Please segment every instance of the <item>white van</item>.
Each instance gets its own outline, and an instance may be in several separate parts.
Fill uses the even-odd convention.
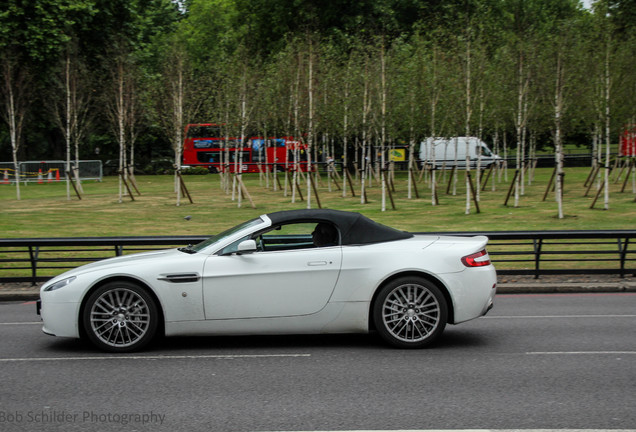
[[[477,167],[479,155],[481,152],[481,168],[487,168],[496,161],[502,159],[497,155],[493,154],[486,144],[476,137],[464,137],[436,138],[430,137],[420,143],[420,160],[422,164],[427,163],[431,164],[434,162],[437,167],[445,166],[452,167],[456,164],[458,168],[466,166],[466,153],[468,152],[471,167]]]

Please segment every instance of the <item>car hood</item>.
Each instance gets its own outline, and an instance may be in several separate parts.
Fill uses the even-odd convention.
[[[58,281],[72,276],[76,276],[95,271],[101,271],[116,267],[119,268],[134,265],[140,265],[146,262],[170,255],[171,254],[184,254],[176,249],[168,249],[157,251],[140,253],[106,259],[84,265],[68,271],[48,281],[45,285],[49,285]]]

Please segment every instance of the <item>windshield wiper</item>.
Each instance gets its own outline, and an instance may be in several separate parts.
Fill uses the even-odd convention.
[[[181,252],[182,252],[190,254],[195,254],[197,251],[191,248],[194,246],[190,244],[188,246],[179,248],[177,249]]]

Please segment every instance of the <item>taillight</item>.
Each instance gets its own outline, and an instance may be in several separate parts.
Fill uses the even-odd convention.
[[[476,267],[487,266],[491,264],[489,256],[485,249],[481,251],[461,258],[463,264],[468,267]]]

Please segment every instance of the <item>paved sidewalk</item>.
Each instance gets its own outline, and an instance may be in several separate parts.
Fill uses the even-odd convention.
[[[498,294],[558,293],[588,293],[611,292],[636,292],[636,277],[629,275],[624,278],[613,275],[571,275],[543,276],[537,280],[530,276],[505,276],[501,275],[498,279]],[[26,283],[14,283],[12,284],[0,284],[0,301],[32,301],[39,298],[39,287],[43,284],[33,285]]]
[[[498,293],[504,294],[551,293],[591,293],[614,292],[636,292],[636,277],[630,274],[622,278],[616,275],[565,275],[543,276],[535,280],[533,276],[504,276],[502,275],[498,277]]]

